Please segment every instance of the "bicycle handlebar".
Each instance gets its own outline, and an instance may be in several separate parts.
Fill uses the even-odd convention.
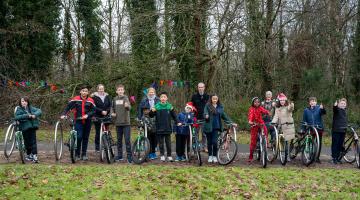
[[[303,126],[307,127],[311,127],[319,129],[323,129],[323,127],[318,126],[320,125],[309,124],[305,122],[304,122],[299,123]]]

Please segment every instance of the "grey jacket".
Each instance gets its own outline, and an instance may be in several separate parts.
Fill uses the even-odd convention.
[[[122,96],[115,96],[112,102],[111,113],[115,113],[116,115],[116,117],[114,119],[114,124],[117,126],[125,126],[130,125],[130,111],[131,107],[129,99],[126,95]],[[129,104],[128,105],[128,107],[125,107],[125,103]]]

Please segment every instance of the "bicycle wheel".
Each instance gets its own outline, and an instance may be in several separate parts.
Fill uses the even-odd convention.
[[[217,155],[218,161],[220,165],[227,165],[231,163],[235,158],[236,157],[238,148],[236,143],[234,139],[229,137],[225,135],[225,138],[221,140],[219,144],[218,145],[218,151]]]
[[[102,140],[103,136],[103,132],[101,128],[100,130],[99,139],[99,148],[100,152],[99,159],[100,157],[100,162],[104,162],[106,151],[104,148],[103,142]]]
[[[287,159],[286,160],[287,155],[287,151],[285,138],[282,136],[281,135],[279,142],[279,151],[280,161],[282,165],[286,165]]]
[[[54,135],[54,149],[55,157],[56,161],[59,161],[61,159],[63,151],[63,130],[62,125],[60,121],[58,121],[55,126]]]
[[[149,154],[150,148],[150,144],[148,138],[147,138],[143,136],[139,136],[135,141],[132,148],[132,154],[133,162],[136,164],[141,164],[145,161]]]
[[[312,137],[311,135],[307,135],[305,139],[303,151],[302,149],[302,163],[306,166],[308,166],[314,161],[316,153],[316,150],[313,149],[316,148]]]
[[[355,158],[357,167],[360,169],[360,147],[358,141],[357,142],[356,140],[354,145],[357,150],[355,151],[357,152]]]
[[[194,137],[193,146],[194,155],[196,156],[197,160],[199,166],[202,166],[201,151],[200,145],[198,140],[197,137]]]
[[[15,135],[16,125],[12,124],[10,124],[7,130],[5,135],[4,150],[4,154],[7,159],[9,159],[14,149],[15,145]]]
[[[114,154],[112,148],[111,139],[109,139],[109,135],[106,133],[102,135],[102,143],[105,154],[106,160],[108,164],[110,164],[114,162]]]
[[[267,143],[265,135],[261,135],[261,143],[260,147],[261,153],[261,159],[262,167],[265,168],[266,168],[267,164],[267,150],[266,143]]]
[[[279,136],[278,131],[275,126],[274,128],[275,136],[275,137],[270,143],[271,147],[269,152],[267,152],[267,160],[270,162],[272,162],[277,158],[279,150],[278,151],[279,147]]]
[[[314,131],[315,135],[313,135],[314,151],[314,155],[315,154],[313,159],[315,160],[315,159],[320,157],[320,138],[318,132],[316,128],[313,128],[313,133]]]
[[[354,144],[350,144],[347,150],[345,155],[343,156],[344,160],[348,163],[354,163],[356,160],[357,149],[355,148],[358,148],[354,145],[356,145],[356,142],[352,143]]]
[[[23,165],[24,163],[25,165],[25,148],[23,136],[21,131],[18,131],[14,134],[16,134],[16,140],[17,146],[19,153],[20,159]]]
[[[76,153],[77,137],[77,132],[75,131],[71,131],[70,135],[70,139],[69,144],[70,154],[71,162],[74,163],[76,162]]]

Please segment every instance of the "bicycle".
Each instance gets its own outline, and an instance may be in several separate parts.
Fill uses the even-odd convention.
[[[236,127],[232,124],[227,124],[228,128],[227,128],[221,133],[219,138],[218,139],[218,147],[217,158],[220,165],[227,165],[231,163],[235,159],[237,154],[238,148],[236,141]]]
[[[12,120],[8,123],[10,124],[8,128],[7,129],[5,136],[4,149],[4,154],[7,160],[9,160],[11,155],[13,152],[14,148],[18,149],[21,162],[23,163],[21,164],[25,164],[25,154],[26,148],[25,150],[24,140],[23,136],[22,131],[19,130],[19,121],[13,120]]]
[[[111,117],[109,116],[108,116],[100,118],[98,117],[93,118],[93,121],[96,121],[101,122],[100,129],[99,141],[100,159],[101,162],[104,162],[105,158],[106,158],[107,163],[110,164],[114,162],[115,160],[115,156],[113,146],[116,146],[112,137],[111,132],[107,127],[106,124],[109,124],[109,121],[111,121]]]
[[[132,147],[132,158],[134,163],[137,164],[141,164],[146,161],[149,155],[150,151],[150,143],[147,137],[147,127],[149,124],[150,123],[148,119],[144,118],[142,120],[138,120],[138,134]]]
[[[290,147],[289,153],[290,151],[290,158],[292,159],[296,158],[297,154],[301,152],[302,153],[301,158],[302,162],[305,166],[309,166],[310,164],[314,162],[315,158],[319,156],[319,145],[320,140],[319,139],[319,135],[317,129],[321,129],[321,127],[317,125],[310,125],[306,123],[303,122],[301,125],[307,128],[306,129],[304,136],[300,137],[298,137],[290,143]]]
[[[194,123],[182,123],[183,124],[180,126],[184,126],[189,128],[189,140],[186,141],[185,155],[188,162],[191,162],[191,157],[196,157],[197,162],[199,166],[202,166],[201,151],[201,145],[198,140],[198,135],[196,131],[195,130]],[[197,124],[201,124],[204,122],[199,120],[197,123]],[[188,146],[189,147],[193,150],[192,151],[188,150]]]
[[[276,159],[278,155],[278,151],[279,147],[278,146],[279,142],[279,138],[278,131],[275,126],[278,124],[271,123],[267,123],[266,126],[266,127],[270,127],[268,129],[268,133],[270,133],[270,130],[272,126],[274,129],[274,136],[273,134],[270,140],[270,151],[267,151],[267,161],[272,163]]]
[[[343,158],[346,162],[351,164],[355,162],[356,160],[356,164],[359,169],[360,167],[360,152],[359,141],[359,137],[356,131],[354,130],[359,128],[359,126],[352,125],[348,125],[348,127],[346,128],[350,129],[351,133],[352,133],[345,141],[343,145],[343,149],[341,151],[339,156],[339,160],[341,160]]]
[[[263,169],[264,168],[266,168],[267,164],[267,138],[265,134],[264,129],[265,124],[261,124],[255,123],[250,127],[254,127],[258,126],[259,128],[257,136],[257,142],[255,151],[256,153],[256,159],[261,161]]]
[[[54,132],[54,149],[55,157],[56,161],[60,161],[62,156],[63,150],[63,145],[67,146],[69,147],[70,155],[71,162],[74,163],[76,162],[76,156],[77,142],[77,132],[75,129],[75,121],[78,120],[82,120],[83,118],[81,117],[75,118],[75,120],[69,117],[65,117],[64,120],[68,121],[69,125],[71,129],[69,132],[68,143],[64,144],[63,139],[63,129],[61,120],[57,121]]]
[[[285,139],[285,137],[281,129],[282,125],[291,125],[294,123],[285,122],[287,123],[276,124],[278,123],[270,123],[273,125],[276,135],[277,140],[276,145],[276,155],[279,155],[281,164],[286,166],[288,154],[289,143]],[[278,127],[280,128],[277,128]]]

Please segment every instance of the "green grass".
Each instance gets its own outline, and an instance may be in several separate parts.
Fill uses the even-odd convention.
[[[54,134],[52,129],[39,129],[37,132],[37,140],[41,142],[52,142],[53,140],[53,134]],[[248,131],[239,131],[237,135],[237,139],[238,143],[243,144],[249,144],[250,142],[250,135]],[[323,145],[326,146],[330,146],[331,144],[331,137],[325,133],[323,139]],[[90,137],[90,141],[88,141],[92,144],[93,142],[94,144],[95,130],[93,126],[91,132]],[[132,137],[131,135],[132,140],[135,140],[137,133],[136,129],[133,128],[132,131]],[[0,137],[3,140],[5,133],[6,130],[2,129],[0,129]],[[116,138],[116,133],[115,128],[112,128],[113,137]],[[173,133],[172,137],[172,141],[175,142],[175,136]]]
[[[262,169],[258,168],[220,167],[195,167],[189,166],[185,167],[150,165],[145,166],[123,165],[98,165],[94,166],[84,165],[77,166],[65,165],[8,165],[0,165],[0,194],[2,199],[121,199],[214,199],[230,199],[241,198],[264,199],[304,199],[308,198],[325,199],[360,199],[360,183],[355,169],[316,169],[278,168]]]

